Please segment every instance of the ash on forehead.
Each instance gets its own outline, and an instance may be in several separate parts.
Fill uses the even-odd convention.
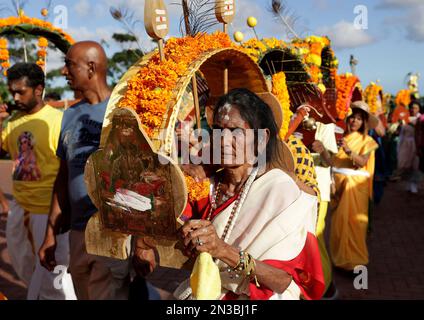
[[[223,120],[227,121],[230,120],[229,114],[231,111],[233,107],[230,103],[226,103],[219,109],[218,114],[218,120],[222,121]]]

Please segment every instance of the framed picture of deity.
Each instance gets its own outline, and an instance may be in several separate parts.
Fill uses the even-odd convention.
[[[88,164],[91,176],[88,180],[90,196],[98,209],[103,227],[120,233],[148,236],[158,240],[177,240],[177,219],[184,209],[187,201],[187,193],[183,175],[178,166],[172,160],[153,151],[151,142],[139,124],[137,116],[134,111],[126,108],[118,108],[113,111],[110,132],[103,147],[90,156]]]

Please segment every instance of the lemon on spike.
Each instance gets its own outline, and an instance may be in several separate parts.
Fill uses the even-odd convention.
[[[239,31],[236,31],[233,36],[235,41],[241,43],[243,41],[244,37],[243,33]]]
[[[41,15],[45,17],[48,15],[48,9],[47,8],[43,8],[41,11]]]
[[[257,19],[255,17],[251,16],[249,18],[248,16],[247,22],[248,26],[252,28],[254,28],[257,24]]]

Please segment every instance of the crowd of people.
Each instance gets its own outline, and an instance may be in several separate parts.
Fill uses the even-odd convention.
[[[424,165],[424,115],[420,115],[420,104],[415,100],[409,107],[408,114],[383,126],[380,118],[372,114],[364,100],[351,103],[351,113],[347,118],[344,136],[336,139],[335,124],[320,124],[310,151],[295,134],[283,142],[278,135],[281,125],[281,107],[263,99],[247,89],[232,89],[219,99],[213,111],[212,128],[231,132],[241,130],[245,139],[219,140],[219,150],[211,141],[211,148],[228,160],[218,164],[181,167],[197,179],[208,179],[212,182],[209,195],[188,204],[182,216],[185,223],[179,231],[185,254],[192,260],[205,251],[210,254],[218,267],[221,286],[219,299],[309,299],[334,298],[336,290],[332,277],[332,266],[351,271],[357,266],[369,264],[367,237],[373,199],[380,201],[384,184],[393,179],[406,179],[411,193],[417,193],[419,178]],[[9,154],[13,162],[13,200],[9,202],[0,190],[0,204],[2,211],[7,213],[7,244],[13,267],[28,288],[28,299],[130,299],[133,285],[145,285],[144,277],[160,265],[154,245],[142,237],[134,237],[125,260],[97,256],[87,253],[85,232],[88,221],[97,209],[89,198],[84,178],[84,169],[88,158],[99,147],[104,117],[111,93],[106,80],[108,66],[105,51],[97,42],[85,41],[74,44],[68,51],[62,72],[78,99],[63,111],[53,107],[54,102],[43,100],[45,85],[44,71],[34,63],[17,63],[8,70],[7,79],[10,93],[18,110],[10,115],[7,105],[0,106],[1,147]],[[183,281],[175,292],[175,298],[182,299],[193,297],[189,281]],[[67,266],[68,270],[58,288],[55,282],[57,265]],[[329,253],[324,238],[327,211],[331,216]],[[249,150],[254,149],[254,153],[245,153],[241,160],[235,156],[237,150]],[[257,166],[257,160],[262,155],[266,160],[264,166]],[[391,155],[396,153],[395,168]],[[244,133],[249,130],[255,133],[251,136]],[[260,130],[266,134],[258,136]]]

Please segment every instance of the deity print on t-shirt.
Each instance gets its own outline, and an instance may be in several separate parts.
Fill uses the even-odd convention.
[[[19,152],[15,159],[14,165],[15,171],[14,169],[13,179],[16,181],[36,181],[41,179],[41,172],[37,165],[37,161],[36,156],[34,149],[36,142],[34,137],[32,133],[28,131],[24,131],[19,137],[17,143]]]

